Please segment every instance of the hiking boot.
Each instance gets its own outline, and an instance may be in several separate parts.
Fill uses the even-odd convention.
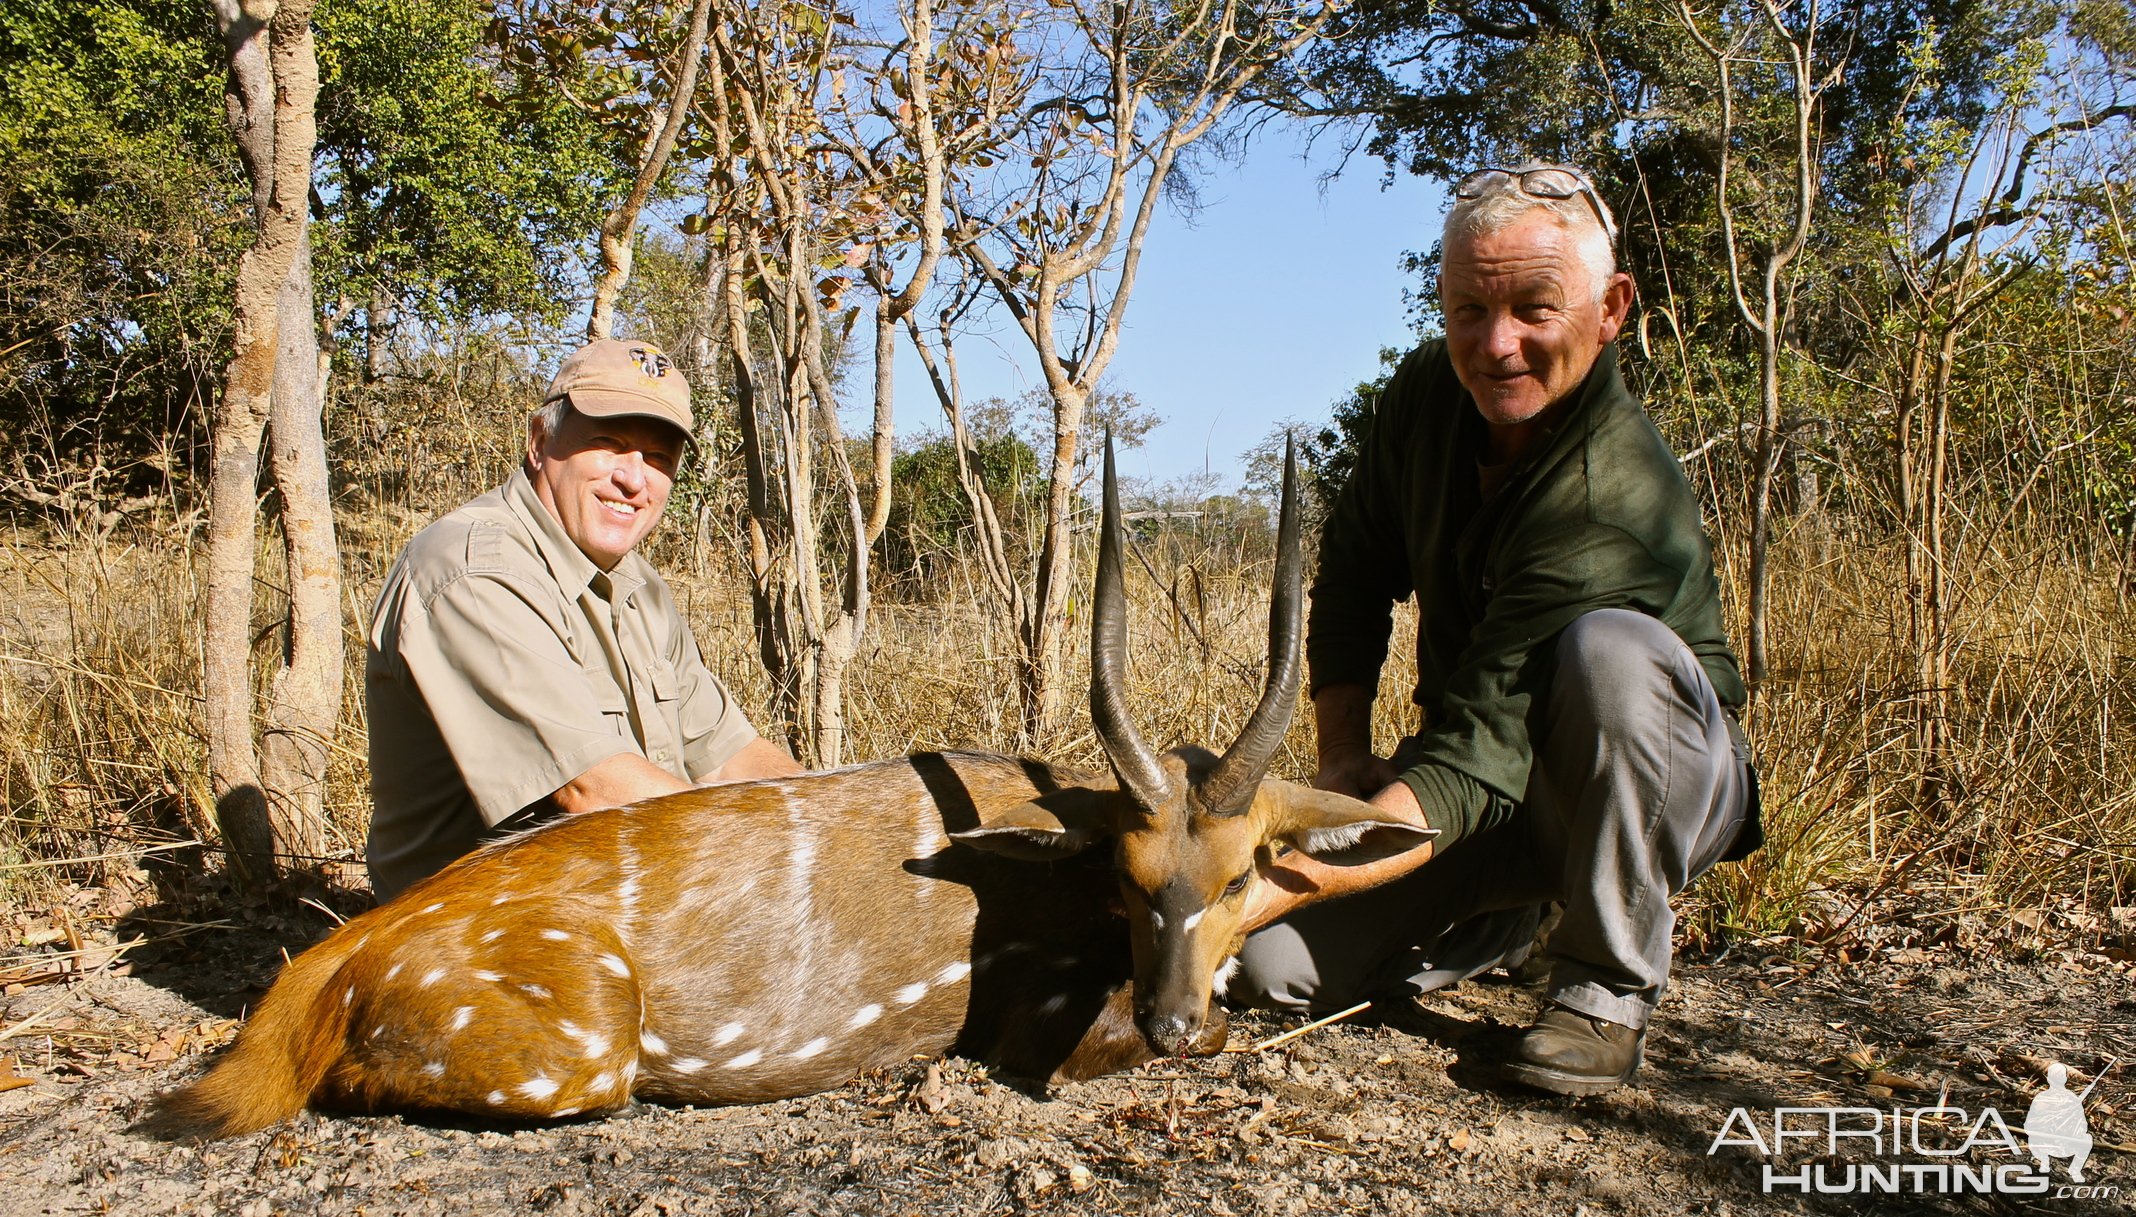
[[[1604,1093],[1631,1079],[1641,1062],[1644,1034],[1638,1030],[1553,1004],[1522,1038],[1506,1071],[1515,1081],[1553,1093],[1580,1096]]]

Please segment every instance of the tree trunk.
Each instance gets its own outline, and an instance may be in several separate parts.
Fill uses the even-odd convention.
[[[1750,520],[1746,655],[1746,676],[1754,685],[1768,676],[1768,600],[1773,494],[1780,465],[1779,397],[1777,320],[1772,299],[1768,297],[1764,324],[1759,333],[1760,385],[1759,423],[1754,453],[1754,476]]]
[[[274,878],[280,854],[317,852],[325,830],[317,792],[340,696],[339,580],[319,436],[317,344],[312,317],[307,222],[318,74],[310,26],[312,0],[268,1],[243,9],[221,2],[215,10],[230,62],[227,116],[254,187],[254,244],[242,256],[236,277],[234,351],[214,413],[203,653],[203,691],[210,777],[220,825],[235,869],[250,883]],[[260,446],[271,414],[277,420],[276,479],[284,487],[292,587],[283,663],[272,679],[269,758],[264,768],[252,733],[253,681],[250,662]]]
[[[273,675],[268,692],[262,738],[262,776],[278,854],[316,860],[326,852],[325,784],[328,754],[342,698],[341,585],[323,426],[327,370],[317,348],[311,260],[307,243],[302,249],[281,294],[280,342],[268,429],[270,475],[279,494],[288,583],[288,606],[281,666]]]
[[[1066,622],[1064,610],[1068,586],[1076,577],[1071,519],[1075,458],[1088,393],[1072,385],[1054,391],[1055,441],[1048,481],[1049,495],[1045,531],[1036,567],[1031,614],[1024,624],[1021,681],[1024,737],[1035,746],[1048,726],[1058,719],[1061,708],[1061,641]]]
[[[626,198],[604,218],[598,237],[603,266],[596,280],[585,336],[589,342],[612,337],[615,301],[631,272],[633,241],[637,219],[667,165],[689,115],[707,35],[712,0],[694,0],[689,33],[680,54],[673,86],[645,137],[637,175]]]
[[[365,313],[364,383],[372,385],[385,378],[387,358],[390,347],[390,336],[395,318],[395,308],[392,298],[383,287],[373,286]]]

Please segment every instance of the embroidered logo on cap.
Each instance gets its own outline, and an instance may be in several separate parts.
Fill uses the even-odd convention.
[[[673,369],[672,359],[664,353],[652,348],[643,346],[634,346],[629,349],[629,355],[635,359],[643,374],[649,379],[661,379]]]

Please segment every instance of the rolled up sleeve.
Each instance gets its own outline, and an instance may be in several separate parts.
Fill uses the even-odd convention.
[[[412,683],[428,709],[484,821],[493,825],[553,792],[606,758],[639,750],[613,727],[605,700],[619,700],[584,670],[569,648],[563,623],[544,611],[538,594],[507,576],[468,574],[444,584],[401,622],[396,655],[404,678]]]

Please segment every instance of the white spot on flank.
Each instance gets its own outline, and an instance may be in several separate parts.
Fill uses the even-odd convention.
[[[384,977],[385,981],[390,982],[405,968],[403,963],[396,962],[387,972]]]
[[[943,968],[936,978],[934,983],[941,985],[947,985],[957,983],[969,975],[972,970],[970,964],[963,961],[957,961]]]
[[[502,1105],[506,1100],[505,1094],[500,1090],[492,1090],[487,1097],[487,1101],[492,1105]]]
[[[492,907],[501,905],[512,899],[512,894],[508,892],[497,895],[491,902]]]
[[[1185,919],[1182,926],[1183,931],[1190,932],[1198,925],[1203,918],[1207,910],[1203,909],[1197,911]]]
[[[381,1036],[386,1029],[384,1025],[380,1024],[373,1027],[369,1033],[368,1038],[375,1039]]]
[[[621,1072],[623,1079],[623,1083],[626,1088],[633,1083],[638,1072],[638,1063],[634,1060],[624,1062]]]
[[[743,1025],[737,1022],[730,1022],[722,1027],[716,1034],[713,1040],[713,1046],[722,1047],[731,1043],[742,1035],[746,1029]]]
[[[556,1094],[560,1087],[558,1083],[544,1076],[538,1075],[516,1088],[521,1094],[531,1099],[546,1099]]]
[[[523,983],[518,987],[525,993],[532,997],[545,1000],[553,997],[552,991],[546,987],[535,983]]]
[[[591,1079],[587,1085],[588,1091],[594,1093],[604,1092],[613,1088],[616,1080],[612,1074],[604,1071]]]
[[[900,1004],[909,1006],[921,1000],[927,992],[930,986],[925,982],[916,982],[899,990],[896,996]]]
[[[694,1073],[706,1067],[707,1062],[701,1058],[691,1057],[676,1059],[672,1067],[676,1072],[685,1074]]]
[[[425,907],[421,912],[425,914],[438,912],[444,908],[443,902],[437,902]]]
[[[598,961],[613,974],[620,978],[629,978],[631,973],[628,964],[619,956],[612,954],[603,954]]]
[[[575,1040],[583,1039],[586,1033],[578,1024],[569,1020],[563,1020],[558,1023],[557,1028],[560,1034]]]
[[[798,1059],[806,1059],[819,1054],[826,1050],[829,1044],[828,1037],[818,1037],[805,1044],[791,1055]]]
[[[477,970],[472,974],[475,979],[486,982],[501,982],[504,978],[502,974],[489,970]]]
[[[590,1059],[598,1058],[605,1055],[609,1050],[611,1043],[607,1037],[599,1034],[591,1034],[586,1039],[584,1049],[584,1056]]]
[[[441,1061],[430,1061],[423,1066],[422,1071],[425,1075],[433,1079],[442,1077],[445,1072],[445,1064]]]
[[[884,1008],[878,1004],[868,1004],[857,1010],[849,1023],[849,1029],[857,1029],[871,1024],[881,1016]]]
[[[344,1006],[346,1007],[352,1004],[355,993],[355,987],[352,985],[345,990],[343,1002]]]
[[[551,928],[543,930],[540,934],[542,938],[552,941],[567,941],[571,936],[565,931]]]
[[[755,1065],[763,1058],[761,1050],[752,1049],[736,1056],[728,1061],[725,1067],[731,1069],[747,1068]]]
[[[426,973],[419,982],[422,987],[427,987],[443,979],[446,973],[444,968],[437,968]]]
[[[582,1109],[578,1105],[560,1107],[551,1113],[551,1117],[559,1119],[577,1114]]]
[[[620,901],[627,903],[634,901],[640,890],[639,880],[633,876],[620,885],[617,890],[617,894]]]
[[[460,1006],[455,1012],[451,1027],[452,1031],[457,1032],[466,1028],[472,1019],[476,1009],[472,1006]]]
[[[668,1045],[662,1038],[655,1033],[648,1030],[642,1030],[640,1034],[640,1045],[643,1052],[650,1055],[665,1055],[668,1051]]]
[[[494,929],[482,935],[479,941],[485,944],[491,943],[497,940],[503,936],[505,932],[503,929]]]

